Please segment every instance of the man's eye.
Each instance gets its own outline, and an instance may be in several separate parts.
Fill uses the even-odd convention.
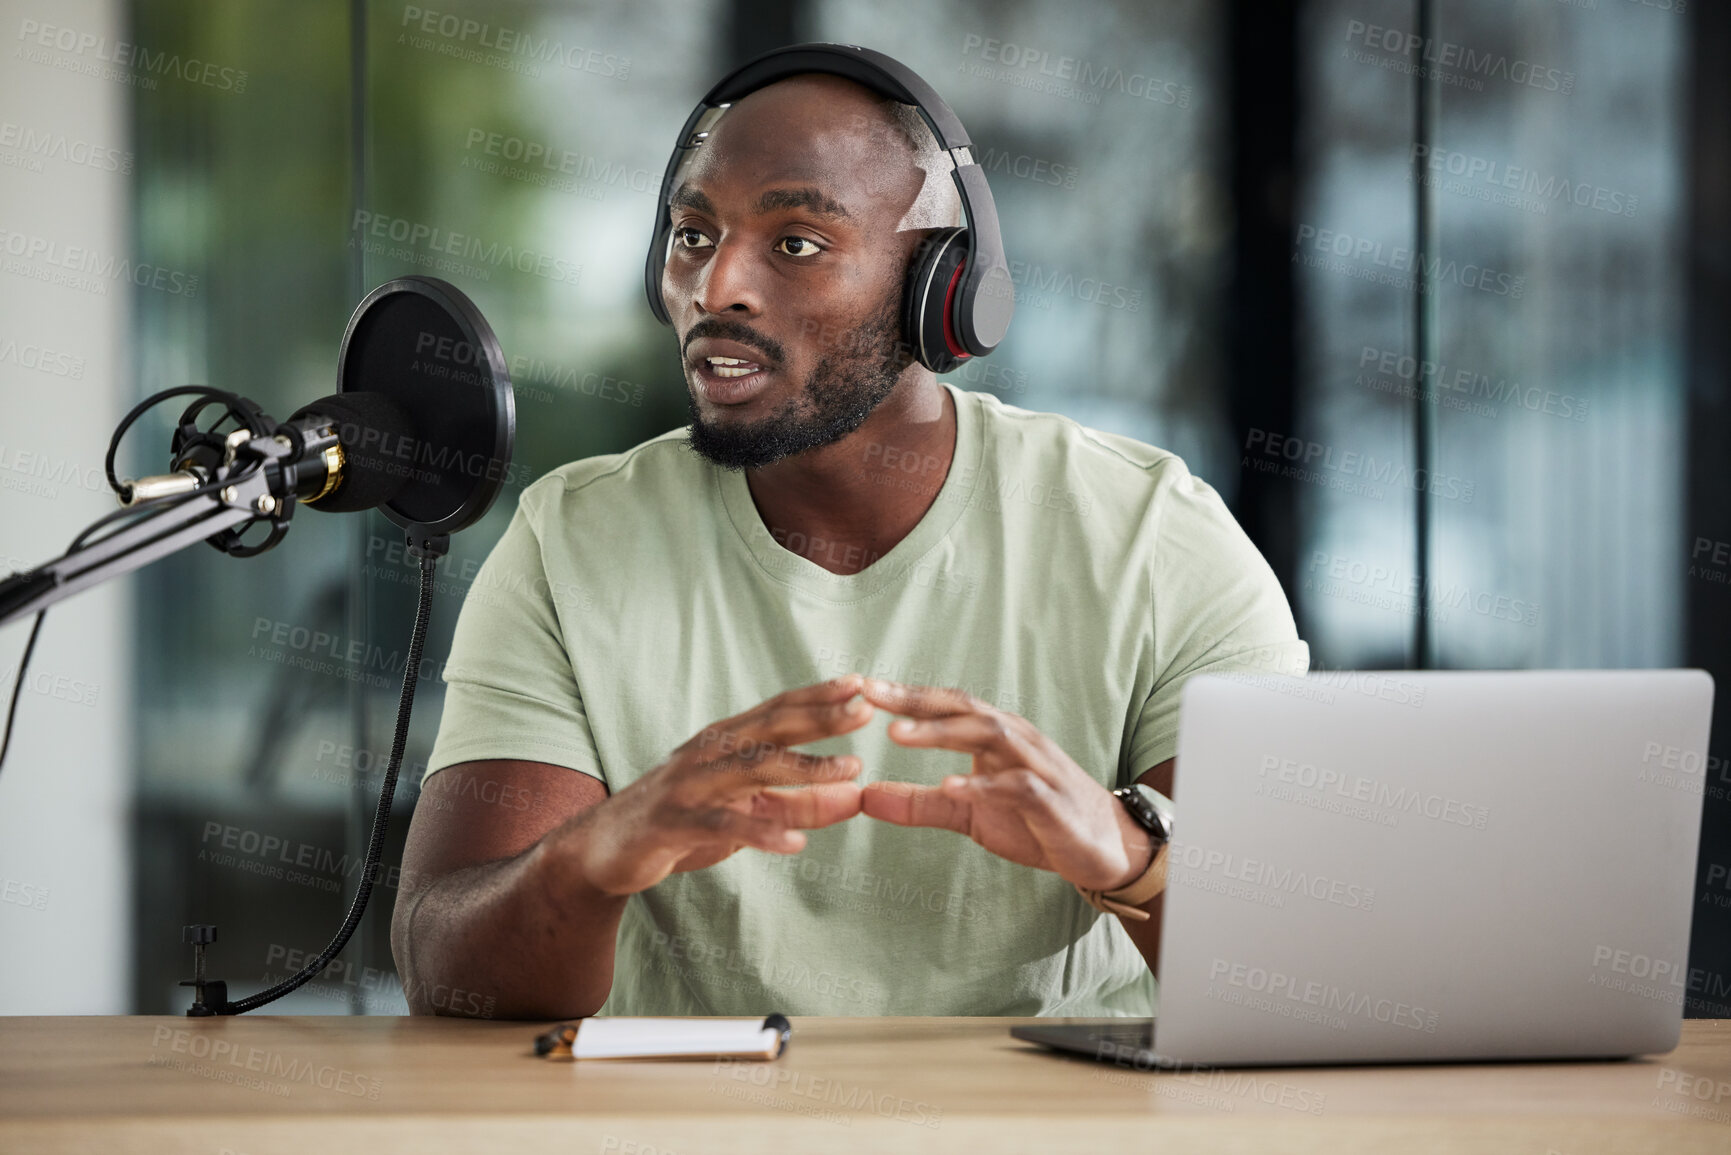
[[[799,236],[787,236],[777,242],[776,250],[790,256],[799,257],[809,257],[815,255],[822,250],[815,241]]]
[[[709,238],[696,229],[689,227],[682,227],[675,230],[675,240],[679,248],[694,249],[704,247],[710,247],[712,243]]]

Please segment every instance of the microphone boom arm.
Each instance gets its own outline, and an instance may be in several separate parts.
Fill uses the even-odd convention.
[[[269,516],[282,499],[272,492],[272,471],[260,468],[226,483],[219,491],[179,497],[85,547],[77,548],[42,566],[0,580],[0,625],[36,612],[85,589],[138,568],[229,529]]]

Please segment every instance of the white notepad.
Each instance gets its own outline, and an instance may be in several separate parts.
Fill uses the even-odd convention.
[[[588,1059],[729,1057],[773,1060],[780,1055],[790,1036],[790,1025],[781,1014],[762,1018],[595,1017],[560,1026],[543,1039],[547,1046],[538,1045],[538,1051],[553,1058]]]

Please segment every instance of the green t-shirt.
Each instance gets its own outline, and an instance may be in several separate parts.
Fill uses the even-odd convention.
[[[1180,685],[1195,672],[1304,672],[1309,659],[1276,578],[1214,491],[1167,451],[945,384],[956,404],[957,448],[937,498],[911,533],[858,574],[837,575],[780,544],[761,520],[743,473],[717,468],[691,450],[683,427],[619,453],[570,462],[525,489],[513,520],[477,575],[461,612],[447,668],[444,713],[427,772],[478,759],[524,759],[571,767],[621,791],[705,727],[784,691],[855,671],[907,683],[960,688],[1029,720],[1107,789],[1175,755]],[[953,831],[895,826],[861,815],[809,835],[806,849],[790,857],[746,849],[707,869],[673,875],[629,901],[619,930],[614,984],[603,1015],[1152,1015],[1157,985],[1117,917],[1096,912],[1059,875],[1010,863]],[[882,710],[864,728],[799,749],[861,756],[861,782],[885,779],[935,784],[972,766],[965,752],[897,746]],[[893,463],[917,480],[932,462]]]

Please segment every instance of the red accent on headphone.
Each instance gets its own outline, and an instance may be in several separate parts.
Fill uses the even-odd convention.
[[[966,264],[965,259],[953,273],[946,292],[943,305],[943,332],[946,345],[952,355],[963,358],[967,358],[973,356],[959,344],[953,333],[951,307],[956,288]]]

